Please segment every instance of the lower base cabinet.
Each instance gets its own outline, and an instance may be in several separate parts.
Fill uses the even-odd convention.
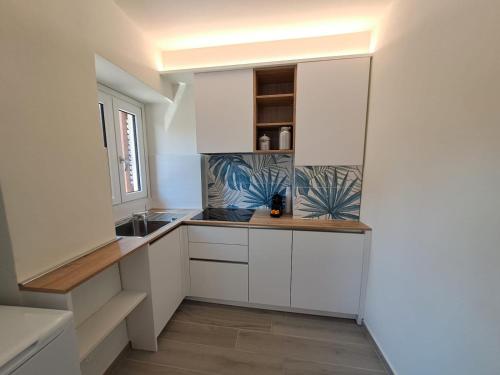
[[[364,234],[294,231],[293,236],[291,306],[296,308],[338,313],[352,315],[358,315],[360,311],[360,302],[362,279]]]
[[[369,234],[361,233],[307,231],[296,231],[284,229],[203,227],[197,226],[189,226],[189,252],[190,296],[211,300],[241,302],[313,313],[357,317],[360,323],[363,316],[363,304],[366,276],[363,272],[369,253]]]
[[[182,301],[183,297],[182,283],[183,283],[180,233],[180,229],[178,228],[149,245],[149,254],[151,285],[151,294],[153,307],[154,329],[157,336],[159,335],[174,313]]]
[[[290,302],[291,259],[292,247],[292,230],[259,229],[249,229],[249,302],[259,304],[290,307]]]
[[[190,295],[194,297],[233,301],[248,302],[248,265],[246,264],[211,261],[206,261],[190,260],[190,266],[191,284]]]

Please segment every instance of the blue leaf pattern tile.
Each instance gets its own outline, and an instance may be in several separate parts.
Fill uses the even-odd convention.
[[[294,215],[302,218],[319,219],[354,220],[359,220],[360,211],[362,176],[362,166],[304,166],[295,168],[295,182]]]
[[[360,210],[362,178],[362,166],[303,166],[293,168],[293,160],[290,155],[276,154],[217,154],[206,156],[206,189],[208,200],[208,207],[223,208],[261,208],[270,207],[272,196],[277,193],[285,195],[288,188],[294,183],[293,189],[294,193],[293,212],[294,216],[303,218],[316,219],[359,220]]]
[[[291,186],[292,166],[292,156],[284,154],[219,154],[215,155],[208,155],[206,159],[206,173],[208,206],[220,208],[258,208],[269,207],[272,195],[276,193],[285,194],[286,189]]]

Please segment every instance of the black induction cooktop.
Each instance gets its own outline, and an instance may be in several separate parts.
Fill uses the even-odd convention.
[[[255,210],[251,209],[224,208],[223,208],[208,208],[199,213],[190,220],[206,220],[221,221],[244,222],[249,222]]]

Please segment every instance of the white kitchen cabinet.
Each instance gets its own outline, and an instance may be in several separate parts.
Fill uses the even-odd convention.
[[[316,165],[363,165],[370,64],[370,57],[361,58],[338,59],[323,61],[299,63],[297,67],[295,150],[295,164],[299,166]]]
[[[211,226],[203,226],[189,225],[188,231],[190,266],[189,264],[190,280],[190,296],[209,299],[233,301],[248,302],[248,228],[234,228]]]
[[[278,306],[290,306],[291,253],[292,251],[292,230],[249,229],[249,302],[254,303]]]
[[[239,245],[248,245],[248,228],[234,228],[211,226],[202,226],[190,225],[188,228],[188,236],[189,242],[206,243],[228,244]]]
[[[154,329],[157,336],[159,335],[183,299],[182,280],[182,273],[183,267],[181,255],[180,229],[178,228],[149,245],[149,254],[151,285],[151,295],[153,307]]]
[[[221,260],[224,261],[241,262],[248,263],[248,246],[236,245],[205,243],[199,243],[191,242],[189,245],[189,255],[191,259]]]
[[[302,231],[293,231],[291,306],[295,308],[352,315],[361,315],[360,304],[362,292],[363,256],[365,240],[365,234],[349,233],[337,233]]]
[[[253,118],[254,114],[253,101],[253,70],[249,69],[224,71],[196,73],[194,78],[197,146],[198,153],[222,153],[253,152]]]
[[[182,299],[189,295],[190,286],[189,263],[189,254],[188,231],[188,227],[183,225],[183,226],[179,227],[180,237],[181,252],[182,270]]]
[[[248,264],[208,261],[190,260],[191,289],[191,296],[212,299],[233,301],[248,302]]]

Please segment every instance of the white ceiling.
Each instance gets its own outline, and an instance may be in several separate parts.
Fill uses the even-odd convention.
[[[130,18],[164,50],[174,50],[288,39],[323,36],[370,30],[374,27],[392,0],[216,0],[114,0],[127,13]]]

